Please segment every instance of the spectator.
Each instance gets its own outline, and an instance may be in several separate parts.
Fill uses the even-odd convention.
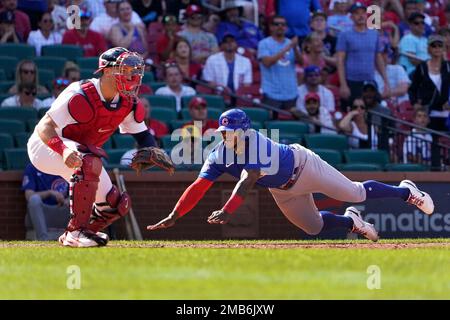
[[[164,1],[158,0],[132,0],[131,5],[135,12],[141,17],[143,22],[147,25],[157,20],[158,17],[163,15],[163,7],[162,2]]]
[[[349,137],[348,143],[351,148],[367,148],[368,146],[367,142],[368,138],[368,126],[366,120],[366,116],[367,112],[366,107],[362,98],[355,98],[353,102],[349,112],[345,115],[339,123],[338,127],[345,133],[350,134],[355,137]]]
[[[192,120],[186,123],[183,127],[195,125],[195,121],[201,122],[202,135],[213,135],[218,127],[218,121],[215,119],[208,119],[208,114],[207,103],[205,99],[201,97],[193,97],[189,104],[189,113]]]
[[[151,108],[150,104],[147,99],[143,98],[140,98],[140,102],[141,102],[146,112],[145,120],[146,124],[150,131],[152,135],[159,139],[163,136],[169,134],[169,129],[167,125],[163,122],[151,117]]]
[[[295,106],[297,96],[296,83],[296,77],[295,60],[300,61],[301,57],[298,46],[298,40],[295,36],[292,40],[286,39],[285,34],[287,29],[286,18],[279,16],[273,16],[270,28],[271,36],[266,38],[259,43],[258,50],[258,58],[260,62],[263,97],[263,103],[279,108],[289,110]],[[278,118],[278,113],[274,113],[274,119]]]
[[[328,18],[327,25],[330,30],[330,34],[338,35],[340,32],[352,30],[353,26],[353,20],[349,17],[348,13],[348,9],[349,1],[347,0],[334,0],[332,8],[333,12]]]
[[[193,61],[198,63],[203,64],[210,55],[218,51],[218,46],[217,41],[214,35],[210,33],[206,32],[201,29],[203,22],[204,16],[201,7],[197,5],[189,5],[186,11],[187,22],[184,28],[178,35],[186,39],[190,43],[192,50],[192,57]]]
[[[278,14],[286,19],[289,30],[288,35],[289,37],[296,36],[301,40],[305,37],[311,32],[310,27],[310,22],[311,12],[322,10],[319,0],[304,0],[300,1],[296,0],[284,0],[282,1],[278,1]]]
[[[424,24],[431,28],[431,32],[433,33],[436,31],[436,27],[438,27],[437,22],[438,21],[432,18],[426,11],[426,2],[428,1],[422,0],[416,0],[417,6],[417,12],[421,13],[424,17]]]
[[[198,0],[165,0],[166,6],[166,14],[172,15],[176,16],[179,22],[182,23],[186,22],[187,15],[186,14],[187,8],[192,4],[196,5],[200,5],[202,1]]]
[[[375,68],[379,71],[385,84],[384,89],[386,95],[390,90],[381,53],[381,48],[379,42],[379,36],[377,30],[368,30],[366,26],[366,6],[357,1],[350,9],[352,19],[354,23],[354,28],[350,31],[346,31],[339,34],[337,45],[337,64],[340,86],[340,96],[343,101],[341,105],[344,106],[349,104],[348,99],[353,100],[356,96],[360,96],[364,81],[374,81]]]
[[[429,59],[429,55],[427,51],[427,39],[424,35],[424,17],[421,13],[415,12],[410,15],[408,19],[409,24],[411,29],[411,32],[401,38],[399,46],[400,54],[400,58],[399,62],[406,70],[409,76],[413,72],[417,65]]]
[[[84,53],[84,57],[95,57],[99,56],[102,52],[106,51],[107,48],[105,40],[101,34],[89,29],[92,19],[92,14],[88,11],[80,10],[80,29],[76,28],[68,30],[64,33],[62,43],[67,44],[76,45],[82,47]]]
[[[178,30],[178,25],[177,20],[175,16],[167,15],[163,17],[162,21],[164,28],[164,33],[159,36],[157,40],[156,46],[158,55],[160,62],[164,62],[170,58],[170,54],[175,50],[176,45],[181,38],[176,34]]]
[[[302,46],[302,64],[305,68],[311,65],[316,65],[320,67],[320,68],[324,68],[328,66],[332,67],[336,67],[336,58],[327,56],[325,51],[324,44],[320,36],[314,32],[307,36],[304,40]]]
[[[228,34],[232,34],[235,38],[239,46],[251,50],[252,52],[256,52],[258,46],[258,42],[263,39],[263,35],[260,29],[252,23],[244,21],[241,18],[243,7],[233,1],[225,4],[225,8],[223,14],[223,20],[219,25],[216,32],[216,36],[219,42],[222,42],[223,37]]]
[[[63,78],[64,78],[68,79],[70,83],[80,81],[81,77],[80,74],[80,70],[77,64],[74,63],[70,61],[68,62],[66,62],[63,72]]]
[[[71,83],[68,79],[61,77],[54,79],[53,82],[53,88],[52,97],[50,97],[42,101],[43,106],[46,107],[50,107],[52,104],[63,90]]]
[[[300,118],[305,117],[313,123],[309,123],[310,128],[309,133],[328,133],[334,134],[336,132],[332,116],[328,110],[321,105],[321,100],[318,94],[314,92],[308,92],[304,98],[304,103],[306,112],[301,112],[300,113],[298,109],[294,109],[293,112],[295,114]]]
[[[182,84],[182,73],[178,65],[173,63],[165,64],[164,73],[165,80],[167,85],[158,89],[154,94],[159,95],[174,96],[176,99],[176,110],[180,111],[182,106],[181,103],[181,98],[184,96],[192,96],[196,94],[196,91],[190,87],[186,86]]]
[[[105,13],[105,8],[103,4],[103,0],[82,0],[82,4],[86,9],[92,13],[92,17],[94,18],[104,13]]]
[[[18,93],[18,87],[20,83],[33,83],[37,89],[37,94],[43,94],[48,93],[48,90],[43,86],[39,84],[38,70],[36,64],[31,60],[22,60],[16,67],[15,79],[15,83],[8,91],[9,94],[14,94]]]
[[[396,105],[406,102],[409,100],[407,93],[408,92],[408,88],[411,82],[404,68],[396,63],[398,58],[398,54],[388,46],[386,46],[382,54],[385,65],[389,86],[392,89],[389,91],[389,95],[382,95],[382,99],[389,99],[392,104]],[[381,95],[384,91],[384,83],[382,78],[378,71],[376,71],[375,80],[378,86]]]
[[[431,151],[432,135],[423,130],[419,128],[413,128],[411,134],[406,139],[403,144],[403,163],[427,163],[431,161]],[[429,117],[426,109],[422,107],[415,109],[414,115],[413,122],[418,126],[425,128],[429,125]]]
[[[35,47],[37,56],[41,56],[41,48],[46,45],[50,45],[61,44],[62,40],[62,36],[58,32],[54,31],[53,32],[54,28],[52,16],[49,12],[45,12],[41,17],[38,23],[39,29],[35,31],[30,32],[28,40],[28,44]]]
[[[444,27],[450,29],[450,3],[448,3],[446,7],[444,12],[445,18],[445,19],[447,23]]]
[[[15,19],[15,30],[21,42],[26,42],[26,41],[31,30],[31,25],[30,20],[27,14],[22,11],[17,10],[17,0],[1,0],[2,7],[1,11],[13,11]]]
[[[203,28],[204,30],[213,34],[216,34],[217,30],[218,27],[221,21],[221,19],[219,15],[213,12],[207,16],[206,21],[203,25]]]
[[[321,102],[321,108],[325,108],[329,113],[335,113],[335,102],[334,97],[332,92],[324,86],[320,84],[321,80],[321,70],[318,66],[312,65],[305,69],[305,84],[298,87],[298,97],[297,102],[296,109],[304,113],[307,112],[305,104],[305,98],[308,94],[312,93],[316,93],[319,97],[319,101]]]
[[[48,0],[48,11],[49,13],[50,11],[53,22],[54,31],[60,34],[61,36],[62,37],[67,27],[67,20],[68,16],[67,13],[67,9],[63,6],[59,5],[59,1],[57,0]]]
[[[440,35],[444,38],[444,46],[446,58],[447,61],[450,61],[450,28],[443,28],[437,33]]]
[[[195,79],[199,77],[201,73],[202,69],[201,65],[192,61],[192,51],[189,42],[182,38],[175,44],[175,50],[173,53],[173,58],[167,61],[171,63],[176,63],[179,67],[182,73],[183,77]]]
[[[105,12],[101,14],[94,18],[90,27],[91,30],[99,33],[104,36],[107,41],[110,41],[110,32],[113,25],[119,23],[118,13],[117,8],[117,4],[122,2],[125,0],[104,0]],[[133,11],[131,18],[131,23],[135,25],[143,24],[142,20],[137,13]]]
[[[68,197],[69,185],[62,177],[47,174],[36,169],[32,164],[28,164],[25,170],[22,183],[22,189],[25,194],[25,198],[27,202],[27,213],[25,221],[26,228],[34,228],[36,239],[40,241],[56,240],[67,225],[70,218],[69,198]],[[62,229],[53,235],[50,231],[51,228]]]
[[[413,13],[418,12],[417,0],[406,0],[404,4],[404,14],[405,20],[400,21],[399,25],[400,37],[402,37],[410,33],[411,32],[410,25],[408,19],[411,15]],[[433,32],[430,26],[429,26],[425,24],[424,26],[424,30],[425,30],[424,34],[427,38]]]
[[[18,87],[18,94],[12,96],[7,98],[2,102],[1,107],[31,107],[37,109],[44,107],[41,100],[36,98],[37,90],[35,84],[31,82],[24,83],[20,83]]]
[[[450,71],[450,62],[443,60],[443,53],[444,39],[438,35],[432,35],[428,40],[428,51],[431,56],[431,59],[418,65],[412,75],[412,83],[409,89],[409,95],[411,103],[417,107],[422,106],[428,108],[430,119],[430,123],[429,127],[435,130],[442,131],[447,131],[445,123],[450,111],[449,101]]]
[[[323,53],[325,61],[330,65],[335,66],[337,61],[333,57],[336,52],[336,46],[337,38],[327,32],[327,15],[323,12],[317,11],[313,13],[311,20],[311,29],[315,35],[319,37],[323,43],[324,48]]]
[[[19,43],[20,41],[19,36],[16,31],[15,28],[15,16],[13,11],[4,11],[0,12],[0,43]]]
[[[110,36],[111,44],[114,46],[127,48],[131,51],[137,52],[145,58],[147,55],[146,31],[144,27],[140,24],[136,25],[132,23],[131,19],[132,15],[132,7],[128,1],[123,1],[117,4],[117,9],[119,20],[119,22],[112,27]]]
[[[237,45],[234,35],[229,34],[222,37],[221,49],[224,51],[211,55],[207,60],[203,72],[203,79],[208,82],[213,86],[220,86],[227,87],[232,92],[237,91],[239,87],[253,84],[252,83],[252,67],[249,59],[241,55],[236,53]]]

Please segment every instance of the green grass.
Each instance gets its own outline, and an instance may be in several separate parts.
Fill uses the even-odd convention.
[[[56,245],[36,242],[0,242],[0,299],[246,299],[450,299],[450,239],[384,240],[379,243],[440,242],[448,245],[401,249],[335,248],[307,248],[297,247],[262,249],[250,248],[204,248],[172,247],[183,244],[254,244],[254,241],[199,242],[195,241],[177,242],[151,241],[143,243],[129,242],[111,242],[110,246],[102,248],[82,249],[63,248]],[[369,275],[366,268],[371,265],[377,265],[381,271],[381,290],[369,290],[366,285]],[[81,289],[69,290],[66,284],[68,280],[67,268],[72,265],[79,266],[81,271]],[[266,241],[266,243],[297,244],[315,243],[311,241]],[[364,241],[321,241],[320,243],[344,243],[369,244]],[[138,244],[151,246],[138,248]]]

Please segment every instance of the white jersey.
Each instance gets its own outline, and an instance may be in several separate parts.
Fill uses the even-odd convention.
[[[67,87],[52,104],[50,109],[47,113],[57,125],[56,131],[59,136],[62,136],[62,129],[71,124],[77,123],[77,121],[69,114],[68,103],[74,94],[81,93],[81,86],[80,82],[74,82]],[[121,133],[135,134],[147,130],[147,125],[143,122],[139,123],[135,121],[132,111],[122,122],[119,126],[120,132]],[[100,90],[100,83],[99,79],[93,78],[89,79],[94,85],[102,101],[106,101],[105,100]],[[109,105],[112,107],[119,101],[119,95],[117,94]]]

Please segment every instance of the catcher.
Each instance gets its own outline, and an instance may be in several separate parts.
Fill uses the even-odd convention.
[[[121,133],[132,134],[139,147],[136,160],[132,163],[132,167],[139,171],[154,165],[158,165],[172,173],[174,169],[173,163],[163,150],[156,148],[154,139],[144,123],[145,111],[141,104],[137,102],[136,95],[141,84],[144,71],[144,62],[139,55],[124,48],[116,47],[105,51],[99,58],[99,67],[96,73],[101,73],[101,77],[73,83],[60,94],[44,117],[38,123],[27,145],[29,157],[34,166],[45,173],[61,176],[70,183],[70,204],[71,218],[64,234],[60,236],[59,241],[63,246],[82,247],[104,246],[109,241],[108,236],[100,231],[128,213],[130,206],[130,196],[126,193],[120,193],[117,187],[113,185],[102,163],[102,158],[108,156],[101,147],[119,127]]]

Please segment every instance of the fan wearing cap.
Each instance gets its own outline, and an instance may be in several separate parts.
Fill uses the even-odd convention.
[[[195,96],[191,99],[188,106],[189,110],[189,114],[192,120],[186,123],[184,126],[194,125],[201,124],[201,133],[204,135],[209,135],[213,134],[218,127],[218,120],[208,119],[208,111],[207,104],[206,100],[202,97]]]
[[[307,114],[301,113],[297,110],[294,111],[299,118],[305,117],[311,121],[310,128],[310,133],[327,133],[336,134],[335,126],[333,122],[333,119],[329,111],[325,108],[321,106],[321,102],[320,98],[318,94],[314,92],[308,92],[304,98],[304,102],[306,111]]]
[[[52,104],[66,87],[71,83],[69,79],[61,77],[57,78],[53,81],[53,88],[52,97],[50,97],[46,99],[42,102],[45,107],[50,107]]]
[[[442,131],[447,131],[446,120],[450,113],[449,97],[450,91],[450,62],[444,60],[444,38],[439,35],[431,35],[428,40],[428,51],[431,57],[428,61],[420,63],[412,74],[412,83],[409,89],[410,102],[418,108],[421,106],[427,107],[429,113],[430,119],[429,127],[435,130]]]
[[[4,12],[0,12],[0,43],[19,43],[20,41],[18,34],[16,33],[14,25],[15,21],[15,15],[13,11],[2,11]]]
[[[225,7],[222,12],[223,19],[218,26],[216,33],[217,38],[221,43],[224,36],[231,33],[235,38],[238,45],[249,50],[256,51],[258,46],[258,42],[263,39],[263,35],[260,29],[252,23],[243,20],[241,16],[243,9],[242,4],[241,6],[242,1],[225,1]]]
[[[195,62],[203,64],[210,55],[215,53],[219,50],[216,37],[210,33],[202,30],[202,25],[204,21],[204,14],[202,8],[198,5],[192,4],[187,7],[185,14],[187,19],[185,24],[183,30],[178,33],[178,35],[186,39],[190,43],[192,50],[192,58]]]
[[[60,176],[70,183],[71,209],[71,219],[65,233],[58,239],[63,246],[81,247],[102,246],[108,242],[107,234],[99,232],[113,222],[128,213],[130,201],[128,194],[122,193],[113,185],[103,166],[101,158],[108,156],[101,147],[119,127],[121,134],[132,134],[140,148],[156,145],[145,124],[145,110],[137,100],[137,95],[144,72],[144,61],[139,55],[124,48],[116,47],[103,52],[99,58],[99,69],[100,77],[72,83],[60,94],[38,124],[28,143],[28,153],[32,164],[42,172]]]
[[[66,31],[63,36],[62,44],[67,44],[79,46],[83,49],[85,57],[95,57],[99,56],[102,52],[106,51],[107,47],[105,39],[102,34],[99,33],[90,29],[90,25],[92,21],[92,14],[88,11],[84,10],[80,10],[79,14],[80,16],[80,28],[74,28]]]
[[[252,66],[250,60],[242,55],[237,53],[237,43],[233,34],[227,34],[222,38],[221,47],[222,51],[212,55],[207,60],[203,72],[203,79],[209,82],[210,85],[215,86],[220,86],[225,87],[232,92],[237,91],[239,87],[252,85]]]

